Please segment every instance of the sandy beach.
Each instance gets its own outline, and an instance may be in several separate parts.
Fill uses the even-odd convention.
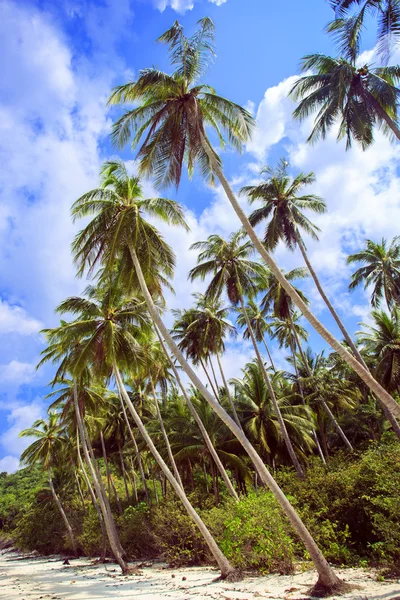
[[[0,553],[0,598],[11,600],[98,600],[124,599],[157,600],[168,598],[175,600],[205,599],[232,600],[251,600],[258,598],[293,600],[307,597],[307,591],[316,579],[315,571],[308,571],[290,576],[269,575],[262,577],[249,577],[238,583],[215,582],[218,572],[209,567],[170,569],[160,563],[140,567],[141,575],[122,576],[115,564],[95,565],[88,559],[73,560],[69,566],[64,565],[61,557],[24,557],[13,552]],[[359,569],[338,569],[337,573],[348,582],[361,587],[342,598],[368,598],[372,600],[389,600],[400,596],[400,582],[392,581],[376,582],[376,573]]]

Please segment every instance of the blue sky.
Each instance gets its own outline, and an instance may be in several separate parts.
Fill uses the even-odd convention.
[[[191,31],[198,20],[207,13],[217,26],[217,58],[206,79],[221,94],[250,108],[257,118],[258,128],[241,158],[227,149],[223,156],[226,173],[235,189],[257,180],[260,167],[285,155],[293,172],[314,170],[318,179],[312,190],[325,198],[330,212],[316,219],[322,231],[320,243],[308,242],[309,254],[330,295],[346,324],[354,332],[359,321],[369,318],[368,296],[362,292],[348,295],[349,271],[345,264],[346,255],[362,245],[366,238],[391,237],[398,233],[399,207],[398,149],[378,134],[375,145],[364,154],[356,148],[346,154],[343,144],[336,144],[333,133],[326,141],[310,148],[305,142],[311,123],[293,123],[291,115],[294,105],[286,96],[296,77],[301,56],[315,51],[333,53],[332,42],[322,31],[332,14],[325,0],[274,2],[265,0],[75,0],[0,1],[0,171],[0,471],[17,469],[19,455],[26,441],[18,439],[19,430],[44,413],[46,388],[52,369],[34,370],[43,344],[39,329],[56,324],[52,308],[66,296],[81,292],[86,282],[76,280],[70,256],[70,242],[78,227],[71,224],[69,213],[71,202],[95,185],[102,160],[116,153],[107,139],[113,115],[104,108],[111,86],[135,77],[139,69],[153,65],[168,70],[165,48],[153,42],[177,18]],[[220,188],[209,189],[196,175],[191,183],[184,178],[178,193],[171,189],[164,193],[186,205],[191,233],[161,230],[177,252],[176,296],[167,298],[172,309],[190,305],[192,292],[202,290],[202,284],[188,285],[186,277],[196,258],[188,246],[214,232],[227,235],[239,225]],[[240,376],[240,368],[253,355],[247,343],[230,343],[224,359],[228,376]],[[335,332],[334,327],[311,284],[305,284],[315,312]],[[275,256],[283,269],[302,265],[300,257],[279,247]],[[364,60],[374,61],[372,29],[364,36]],[[284,353],[275,347],[274,354],[279,366],[284,366]],[[325,345],[312,333],[312,345],[320,350]],[[134,161],[129,149],[121,155],[127,160]],[[146,183],[146,190],[152,194],[151,182]]]

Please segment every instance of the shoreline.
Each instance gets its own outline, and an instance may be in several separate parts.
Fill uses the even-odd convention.
[[[140,598],[140,600],[159,600],[167,598],[175,600],[251,600],[258,598],[282,600],[295,600],[308,598],[307,591],[316,582],[316,572],[312,570],[283,576],[276,574],[261,576],[250,576],[237,583],[215,581],[218,576],[218,570],[211,567],[168,568],[164,563],[156,563],[136,561],[133,565],[147,565],[140,568],[140,574],[125,576],[120,574],[118,565],[113,563],[95,564],[93,560],[87,558],[71,559],[70,565],[63,565],[64,557],[25,556],[9,550],[0,553],[0,598],[12,600],[107,600]],[[348,583],[356,585],[360,587],[341,597],[349,599],[392,600],[400,596],[400,580],[376,581],[376,572],[372,569],[351,568],[335,570]]]

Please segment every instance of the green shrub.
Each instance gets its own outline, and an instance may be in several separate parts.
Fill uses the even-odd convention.
[[[129,505],[125,510],[123,516],[118,519],[118,525],[122,545],[127,554],[130,559],[134,559],[151,558],[157,556],[159,553],[151,521],[149,508],[146,503],[142,502],[135,507]]]
[[[235,567],[246,569],[255,569],[262,573],[277,572],[284,574],[291,573],[293,569],[294,546],[288,525],[271,493],[267,492],[253,493],[246,497],[242,497],[238,503],[233,500],[228,501],[224,506],[212,509],[206,516],[206,522],[219,543],[222,550]]]

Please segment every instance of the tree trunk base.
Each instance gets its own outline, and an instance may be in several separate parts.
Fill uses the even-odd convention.
[[[141,575],[143,574],[141,570],[137,567],[132,565],[133,566],[128,566],[124,569],[122,574],[126,576],[131,575]]]
[[[243,574],[240,570],[236,569],[232,569],[226,573],[221,573],[221,575],[214,580],[212,580],[216,582],[221,581],[225,581],[234,583],[235,582],[242,581],[244,578]]]
[[[356,585],[349,584],[335,576],[335,580],[331,584],[327,584],[321,581],[320,577],[317,582],[313,587],[308,590],[307,594],[313,597],[323,598],[329,596],[336,594],[340,595],[341,594],[347,593],[355,589],[360,589],[360,587]]]

